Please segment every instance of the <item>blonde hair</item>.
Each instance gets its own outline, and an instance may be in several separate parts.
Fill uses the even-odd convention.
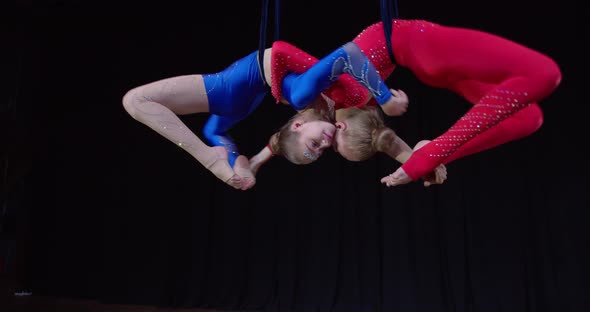
[[[397,135],[393,130],[386,126],[381,109],[375,106],[366,106],[362,108],[354,107],[343,109],[339,112],[339,121],[345,121],[347,125],[346,131],[342,132],[342,136],[344,143],[353,154],[354,158],[360,161],[366,160],[376,154],[376,152],[384,152],[388,150],[395,141]]]
[[[279,131],[272,135],[269,142],[269,146],[273,154],[283,156],[289,161],[295,164],[305,164],[309,163],[309,159],[307,159],[299,149],[298,140],[301,133],[292,131],[291,127],[295,120],[302,120],[306,122],[313,121],[323,121],[332,122],[328,116],[321,110],[313,108],[306,108],[290,118],[288,122],[281,127]]]

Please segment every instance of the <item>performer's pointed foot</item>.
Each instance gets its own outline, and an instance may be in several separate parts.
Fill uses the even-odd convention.
[[[221,146],[216,146],[212,147],[213,152],[211,158],[204,162],[205,167],[211,171],[217,178],[223,181],[235,189],[242,189],[242,177],[234,172],[234,171],[229,164],[228,160],[228,156],[227,152],[225,148]]]

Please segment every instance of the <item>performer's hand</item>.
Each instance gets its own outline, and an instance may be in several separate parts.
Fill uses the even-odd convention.
[[[433,172],[423,178],[425,187],[428,187],[435,184],[442,184],[447,178],[447,172],[445,164],[441,164],[435,168]]]
[[[389,116],[400,116],[404,114],[407,110],[409,102],[408,97],[403,90],[398,90],[390,89],[393,96],[385,103],[381,107],[384,113]]]
[[[240,190],[247,190],[251,188],[256,184],[255,173],[252,172],[250,168],[250,164],[247,158],[243,155],[239,155],[236,160],[233,168],[237,175],[241,176],[241,183]]]
[[[381,183],[386,185],[388,187],[406,184],[412,181],[411,179],[404,170],[400,167],[393,173],[381,179]]]

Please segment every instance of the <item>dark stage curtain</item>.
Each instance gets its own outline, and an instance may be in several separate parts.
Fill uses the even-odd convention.
[[[449,178],[444,185],[425,188],[419,182],[388,189],[379,183],[380,178],[394,171],[399,165],[382,154],[362,163],[348,162],[331,152],[312,165],[296,166],[276,157],[260,170],[255,188],[242,193],[226,186],[183,151],[126,114],[120,101],[127,90],[145,83],[176,75],[217,72],[258,47],[259,1],[232,3],[179,3],[45,1],[32,4],[22,1],[14,32],[21,37],[23,63],[16,120],[23,128],[13,157],[26,163],[19,180],[19,209],[26,222],[23,286],[33,294],[92,299],[110,303],[263,311],[503,311],[584,311],[588,281],[588,196],[587,160],[582,150],[588,130],[582,103],[575,96],[581,79],[577,56],[581,34],[574,2],[505,1],[484,3],[463,0],[455,1],[400,1],[400,16],[481,29],[512,39],[552,56],[562,68],[563,82],[541,105],[545,114],[545,125],[532,136],[448,164]],[[364,27],[379,20],[378,2],[282,1],[281,37],[319,57],[353,38]],[[404,89],[411,99],[408,114],[387,121],[410,145],[443,132],[471,106],[453,93],[424,86],[401,67],[387,80],[391,87]],[[267,137],[294,113],[290,108],[274,104],[269,95],[259,109],[231,132],[243,153],[250,156],[266,144]],[[208,115],[182,116],[192,129],[199,132]]]

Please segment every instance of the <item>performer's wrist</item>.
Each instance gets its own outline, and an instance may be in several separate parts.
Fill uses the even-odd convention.
[[[270,156],[268,157],[271,157],[275,155],[275,154],[272,149],[270,144],[269,142],[266,146],[266,147],[269,151],[270,152]]]

